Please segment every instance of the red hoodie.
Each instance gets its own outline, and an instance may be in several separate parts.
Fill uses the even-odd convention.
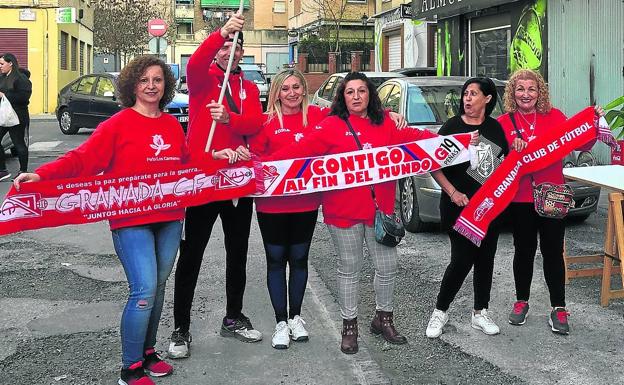
[[[298,143],[279,150],[272,155],[269,159],[285,159],[342,153],[359,150],[358,146],[345,122],[337,116],[330,116],[323,120],[313,134],[306,137]],[[343,228],[347,228],[362,222],[369,226],[373,225],[375,209],[371,194],[370,185],[346,189],[326,191],[322,193],[322,200],[324,223]],[[369,119],[351,115],[349,120],[362,145],[366,149],[403,143],[438,136],[432,132],[425,130],[410,128],[398,130],[395,124],[390,118],[388,112],[384,112],[384,122],[378,126],[372,124]],[[389,214],[394,211],[396,181],[375,184],[376,199],[382,212]]]
[[[302,112],[290,115],[283,115],[283,128],[280,124],[279,120],[276,115],[270,120],[266,121],[262,130],[256,135],[250,138],[250,147],[253,152],[262,156],[269,155],[291,144],[298,142],[308,135],[311,135],[315,130],[316,125],[326,118],[330,110],[327,108],[322,108],[315,106],[309,106],[307,113],[307,126],[303,128],[303,123]],[[321,195],[317,193],[315,194],[306,194],[295,197],[279,197],[255,198],[256,211],[266,213],[286,213],[303,212],[317,210],[321,201]]]
[[[224,77],[224,71],[213,62],[214,57],[226,41],[217,29],[203,42],[191,56],[187,65],[187,81],[189,92],[189,112],[188,143],[192,162],[212,161],[212,156],[205,152],[205,148],[212,122],[212,118],[206,106],[213,100],[218,101]],[[250,135],[259,131],[263,124],[262,108],[259,98],[259,90],[253,82],[243,79],[242,72],[232,70],[228,81],[232,98],[240,113],[231,112],[225,96],[222,103],[230,115],[230,122],[226,124],[216,124],[211,149],[220,150],[227,148],[235,149],[240,145],[245,145],[244,135]]]
[[[521,178],[518,191],[514,197],[513,202],[533,202],[531,178],[533,178],[536,185],[545,182],[560,184],[564,183],[564,178],[562,170],[562,162],[558,161],[543,169]],[[532,136],[538,137],[541,133],[545,132],[550,128],[558,125],[566,121],[567,117],[558,109],[552,108],[550,112],[546,114],[536,114],[534,128],[533,132],[530,131],[530,124],[523,119],[519,111],[514,114],[516,125],[522,136],[525,141]],[[515,129],[508,114],[502,114],[497,119],[502,127],[512,152],[511,145],[513,141],[517,136]],[[596,141],[595,139],[575,150],[582,151],[590,150]],[[529,114],[524,117],[531,123],[533,123],[533,115]]]
[[[49,180],[112,173],[131,175],[167,170],[180,165],[189,157],[185,141],[183,129],[173,116],[163,113],[159,118],[150,118],[140,114],[131,108],[126,108],[101,123],[88,139],[77,148],[68,152],[54,161],[45,164],[34,171],[44,180]],[[184,208],[167,210],[155,210],[149,214],[109,221],[111,230],[119,228],[184,219]]]

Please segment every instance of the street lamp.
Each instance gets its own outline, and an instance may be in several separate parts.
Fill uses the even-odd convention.
[[[364,43],[366,43],[366,27],[368,23],[368,16],[365,14],[363,14],[361,18],[362,25],[364,26]]]

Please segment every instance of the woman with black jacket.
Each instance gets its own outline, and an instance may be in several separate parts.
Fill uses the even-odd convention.
[[[6,97],[11,104],[17,115],[19,120],[19,124],[15,126],[9,127],[0,126],[0,140],[8,132],[15,147],[18,157],[20,165],[20,170],[18,174],[27,171],[28,161],[28,148],[25,141],[25,133],[30,121],[28,107],[29,101],[32,91],[32,83],[24,73],[20,70],[17,59],[12,53],[6,53],[0,57],[0,97]],[[7,171],[4,151],[0,151],[0,181],[8,178],[12,175]]]

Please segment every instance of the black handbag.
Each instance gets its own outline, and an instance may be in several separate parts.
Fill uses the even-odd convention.
[[[370,186],[373,200],[375,207],[374,228],[376,241],[381,244],[390,247],[396,247],[405,235],[405,229],[401,220],[394,212],[390,215],[384,213],[379,209],[374,190],[374,186]],[[362,150],[362,146],[358,138],[349,121],[345,119],[347,125],[360,150]]]
[[[570,209],[575,207],[575,202],[573,198],[573,189],[567,184],[557,184],[546,182],[536,185],[531,175],[533,191],[534,207],[536,212],[542,217],[555,218],[564,218],[568,213]],[[515,129],[518,138],[523,139],[521,132],[518,130],[513,113],[509,113],[509,116]]]

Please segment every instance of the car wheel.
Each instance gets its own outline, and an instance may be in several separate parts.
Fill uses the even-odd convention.
[[[399,180],[399,205],[400,215],[406,230],[414,233],[426,231],[429,227],[429,224],[421,221],[419,214],[419,207],[415,189],[414,179],[410,177]]]
[[[63,108],[59,115],[59,126],[62,133],[66,135],[72,135],[78,132],[79,128],[73,124],[73,116],[67,108]]]

